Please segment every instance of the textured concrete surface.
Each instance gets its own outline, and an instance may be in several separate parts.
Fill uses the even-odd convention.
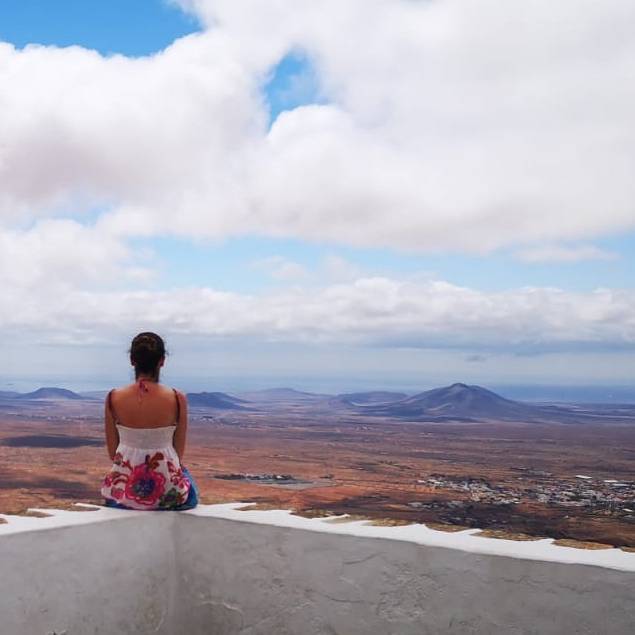
[[[470,529],[454,532],[439,531],[420,524],[397,526],[374,525],[364,520],[341,522],[345,518],[305,518],[294,514],[287,510],[246,510],[246,503],[227,503],[214,505],[202,505],[187,513],[195,516],[222,519],[300,529],[323,533],[372,538],[386,538],[431,547],[445,547],[476,554],[509,556],[513,558],[552,562],[593,565],[635,573],[635,553],[629,553],[614,548],[594,550],[557,546],[551,538],[527,541],[485,538],[479,535],[480,529]]]
[[[517,635],[582,634],[630,635],[635,632],[635,573],[604,567],[508,557],[390,539],[398,528],[381,528],[385,537],[371,537],[322,531],[323,520],[307,521],[312,530],[251,521],[254,512],[238,512],[237,519],[214,517],[212,507],[191,512],[128,512],[117,510],[61,514],[60,518],[25,519],[23,532],[3,526],[0,535],[0,635],[71,635],[156,633],[174,635],[371,635],[449,634]]]
[[[33,635],[148,634],[176,634],[169,620],[174,616],[176,568],[173,540],[173,519],[155,513],[151,521],[139,511],[139,515],[103,522],[68,526],[39,531],[28,531],[0,536],[0,634],[5,635]],[[91,512],[75,512],[86,518]]]
[[[468,553],[444,548],[423,546],[400,541],[329,534],[241,522],[185,516],[175,528],[179,566],[180,611],[187,616],[188,634],[291,635],[371,635],[475,634],[492,635],[548,635],[552,634],[631,635],[635,632],[635,574],[588,566],[534,561]]]

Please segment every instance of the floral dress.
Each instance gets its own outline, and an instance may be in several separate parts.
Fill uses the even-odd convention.
[[[181,467],[178,455],[173,445],[173,437],[176,427],[172,425],[156,428],[131,428],[116,423],[120,441],[114,457],[112,468],[102,481],[101,494],[107,499],[129,508],[139,510],[172,509],[186,502],[192,483]]]

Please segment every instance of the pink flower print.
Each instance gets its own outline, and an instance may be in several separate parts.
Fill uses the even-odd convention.
[[[179,488],[182,488],[187,487],[187,481],[184,477],[181,471],[179,470],[178,474],[173,475],[171,479],[171,482]]]
[[[164,454],[161,452],[156,452],[151,458],[149,454],[145,456],[145,464],[149,469],[156,470],[159,466],[161,460],[164,460]]]
[[[103,488],[111,488],[115,485],[119,485],[126,482],[129,476],[121,472],[115,470],[111,470],[110,472],[106,474],[103,480]]]
[[[167,462],[168,468],[170,475],[170,480],[173,485],[180,489],[189,489],[189,481],[184,475],[181,468],[177,468],[175,464],[169,460]]]
[[[150,506],[154,505],[161,497],[165,490],[165,476],[151,467],[156,465],[155,461],[149,460],[149,456],[146,456],[146,463],[135,466],[126,484],[125,491],[126,497],[140,504]]]
[[[111,489],[111,497],[117,500],[123,499],[122,498],[124,494],[124,490],[120,488],[115,488]]]
[[[113,458],[113,464],[121,468],[126,468],[132,470],[132,467],[129,461],[124,459],[122,454],[120,452],[116,452],[115,456]]]

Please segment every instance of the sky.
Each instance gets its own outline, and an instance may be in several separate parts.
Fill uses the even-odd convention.
[[[129,378],[126,350],[135,332],[154,329],[165,337],[170,353],[164,378],[186,388],[233,389],[283,385],[326,391],[388,387],[417,390],[457,381],[484,384],[631,385],[635,369],[635,42],[631,36],[635,5],[628,0],[515,3],[498,0],[296,0],[136,0],[25,0],[0,3],[0,332],[3,350],[0,389],[51,382],[72,387],[105,387]]]

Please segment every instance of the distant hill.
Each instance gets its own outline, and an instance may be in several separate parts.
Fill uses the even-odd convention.
[[[386,391],[369,391],[367,392],[346,393],[337,395],[332,401],[336,404],[339,402],[344,404],[353,405],[384,404],[391,403],[404,400],[409,397],[406,393]]]
[[[14,397],[14,399],[25,400],[80,400],[84,398],[82,396],[72,391],[66,389],[54,387],[42,387],[32,392],[19,394]]]
[[[452,385],[423,392],[394,403],[363,407],[365,411],[374,414],[397,417],[436,419],[496,419],[524,421],[547,417],[548,413],[555,414],[554,409],[546,409],[536,405],[522,403],[506,399],[495,393],[479,386],[456,383]]]
[[[304,401],[322,401],[326,399],[332,398],[332,395],[319,394],[300,391],[290,388],[274,388],[240,393],[241,397],[253,401],[265,402]]]
[[[200,392],[198,393],[187,393],[188,406],[195,407],[214,408],[228,410],[247,410],[242,404],[247,403],[242,399],[220,392]]]

